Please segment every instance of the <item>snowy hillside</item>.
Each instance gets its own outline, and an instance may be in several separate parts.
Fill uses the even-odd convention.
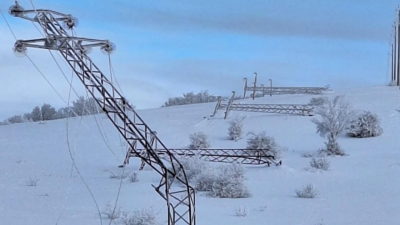
[[[278,167],[246,166],[246,182],[253,197],[240,199],[223,199],[211,198],[200,192],[196,196],[196,216],[198,225],[249,225],[269,224],[278,225],[313,225],[321,223],[327,225],[383,225],[400,224],[400,111],[400,91],[395,87],[376,87],[338,91],[324,95],[329,96],[344,94],[355,110],[370,110],[380,116],[384,133],[379,137],[359,139],[341,136],[339,142],[348,155],[343,157],[328,157],[331,165],[330,171],[320,172],[308,171],[310,159],[301,157],[303,153],[316,151],[324,146],[324,139],[318,135],[310,117],[305,116],[243,112],[231,112],[230,119],[239,114],[247,117],[244,121],[245,133],[265,131],[276,140],[279,145],[287,148],[282,157],[283,165]],[[118,175],[123,171],[118,166],[123,162],[126,145],[120,142],[116,130],[104,115],[86,117],[64,120],[50,121],[43,124],[39,123],[14,124],[0,127],[0,224],[27,225],[62,224],[109,224],[110,220],[104,214],[100,222],[96,205],[103,211],[108,202],[115,203],[121,180],[110,178],[111,173]],[[197,131],[203,131],[209,136],[212,148],[246,148],[246,137],[236,142],[227,139],[228,120],[223,120],[223,110],[214,117],[210,117],[215,107],[215,103],[142,110],[137,111],[169,148],[186,148],[189,144],[188,134]],[[165,203],[150,185],[159,182],[159,175],[147,168],[138,172],[140,161],[133,157],[125,172],[137,171],[140,180],[134,184],[123,180],[118,204],[124,212],[151,207],[158,213],[158,220],[163,224],[166,220]],[[284,95],[239,101],[245,103],[288,103],[307,104],[313,95]],[[315,199],[296,198],[295,191],[310,183],[320,192]],[[237,217],[234,211],[240,207],[247,209],[247,217]],[[87,188],[72,165],[73,158],[86,184]],[[92,193],[96,203],[92,198],[88,188]]]

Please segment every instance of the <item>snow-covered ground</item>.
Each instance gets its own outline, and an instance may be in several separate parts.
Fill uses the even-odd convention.
[[[253,197],[241,199],[222,199],[210,198],[199,192],[196,197],[197,225],[224,224],[253,225],[263,224],[284,225],[314,225],[322,222],[327,225],[390,225],[400,224],[400,112],[396,110],[400,105],[400,91],[395,87],[374,87],[337,91],[324,95],[331,96],[344,93],[354,109],[371,111],[379,115],[384,133],[380,137],[361,139],[341,137],[339,142],[348,155],[343,157],[329,157],[331,168],[325,172],[312,172],[305,169],[311,160],[300,156],[306,152],[315,151],[324,146],[324,139],[317,134],[315,126],[307,116],[254,113],[248,112],[231,112],[230,119],[236,115],[245,115],[244,126],[246,133],[263,131],[275,138],[278,144],[288,148],[283,154],[283,165],[278,167],[246,166],[246,182]],[[117,167],[124,159],[125,145],[121,144],[116,130],[104,115],[71,119],[52,121],[44,123],[29,123],[0,126],[0,224],[26,225],[63,224],[109,224],[109,220],[104,215],[101,223],[95,204],[103,211],[108,201],[114,204],[121,180],[109,178],[111,173],[120,174],[123,170]],[[157,131],[161,140],[170,148],[188,147],[189,134],[196,131],[204,131],[209,137],[213,148],[245,148],[246,138],[234,142],[226,139],[228,125],[221,110],[215,117],[211,117],[215,103],[142,110],[137,111],[153,130]],[[139,160],[132,158],[125,172],[138,172],[140,181],[132,184],[123,180],[118,204],[125,212],[151,207],[158,213],[160,223],[166,222],[166,204],[150,185],[159,182],[159,175],[148,169],[138,171]],[[284,95],[240,101],[252,103],[308,103],[312,95]],[[296,198],[295,190],[312,183],[320,193],[315,199]],[[247,217],[235,217],[235,208],[246,207]],[[73,158],[85,183],[81,179],[72,167]],[[35,180],[37,186],[29,186]],[[87,189],[93,193],[94,201]]]

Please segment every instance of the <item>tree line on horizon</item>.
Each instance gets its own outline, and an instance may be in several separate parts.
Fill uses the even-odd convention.
[[[6,125],[15,123],[34,122],[52,120],[61,119],[69,117],[73,117],[89,115],[98,114],[102,112],[102,110],[97,104],[95,99],[91,97],[87,98],[80,96],[78,99],[72,102],[72,106],[68,107],[62,107],[57,110],[49,104],[45,103],[41,106],[35,106],[31,112],[20,115],[15,115],[7,119],[0,123],[0,125]]]

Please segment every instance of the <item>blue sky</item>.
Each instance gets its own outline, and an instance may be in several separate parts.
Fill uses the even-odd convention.
[[[388,55],[393,23],[398,2],[393,0],[260,0],[238,1],[234,0],[170,1],[154,1],[116,0],[112,1],[76,0],[32,0],[36,8],[51,9],[76,16],[80,21],[76,31],[78,36],[112,40],[116,44],[117,50],[112,56],[113,66],[117,77],[127,98],[139,108],[158,107],[170,97],[178,96],[185,92],[206,90],[215,95],[230,95],[232,90],[237,90],[241,95],[244,77],[253,78],[253,73],[258,71],[260,83],[268,84],[268,79],[273,79],[276,86],[324,86],[329,84],[334,89],[383,85],[389,80],[388,67]],[[56,94],[26,58],[15,57],[11,50],[15,41],[2,18],[0,24],[0,74],[1,78],[0,87],[0,121],[11,116],[31,111],[34,106],[49,103],[56,107],[64,107],[65,103]],[[46,50],[29,49],[30,56],[62,96],[67,99],[69,86]],[[31,22],[5,15],[10,23],[18,39],[31,39],[41,37]],[[94,50],[90,55],[105,73],[109,70],[106,55]],[[14,1],[0,0],[0,8],[5,14]],[[85,94],[84,89],[78,82],[74,82],[74,86],[80,94]],[[26,9],[32,9],[30,1],[23,0],[19,3]],[[65,66],[65,73],[71,73]]]

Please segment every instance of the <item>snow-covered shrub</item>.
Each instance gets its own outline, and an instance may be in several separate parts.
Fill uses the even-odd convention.
[[[315,153],[311,152],[306,152],[302,154],[301,153],[301,157],[307,158],[311,158],[315,156]]]
[[[326,103],[322,105],[318,106],[314,108],[314,113],[320,116],[322,119],[313,118],[311,121],[317,125],[317,133],[319,133],[321,137],[327,137],[328,141],[329,142],[325,142],[327,155],[345,155],[344,151],[342,150],[337,142],[338,135],[344,132],[354,114],[354,112],[351,108],[349,103],[345,101],[344,96],[337,96],[332,100],[325,98]]]
[[[325,104],[326,100],[326,98],[322,97],[314,97],[312,98],[311,98],[309,103],[308,104],[308,105],[313,106],[319,106]]]
[[[215,180],[213,183],[212,188],[209,194],[209,196],[217,198],[246,198],[251,196],[249,191],[247,187],[244,182],[244,168],[239,164],[232,163],[231,165],[227,166],[223,166],[219,168],[219,173],[215,176]]]
[[[236,141],[240,139],[242,137],[243,129],[243,118],[236,117],[230,121],[229,122],[229,126],[228,131],[229,139],[232,140]]]
[[[150,206],[150,208],[139,210],[135,210],[133,213],[129,214],[125,212],[122,215],[121,220],[124,225],[154,225],[158,224],[157,219],[157,213]]]
[[[138,182],[139,181],[138,176],[139,175],[135,172],[134,172],[132,173],[128,176],[128,178],[129,182],[134,183],[134,182]]]
[[[380,126],[380,120],[378,116],[368,111],[367,111],[359,115],[358,116],[350,122],[350,124],[347,129],[348,129],[348,135],[352,137],[358,137],[362,138],[371,137],[375,137],[380,135],[383,133],[383,129]]]
[[[110,171],[109,170],[110,174],[110,178],[113,179],[124,179],[128,177],[128,174],[124,173],[123,173],[119,175],[115,174]]]
[[[276,143],[273,137],[271,137],[267,136],[265,131],[263,131],[257,134],[250,132],[249,133],[250,136],[247,141],[247,145],[245,153],[254,156],[273,156],[277,159],[280,158],[282,152],[282,148],[278,145]]]
[[[116,219],[120,217],[122,212],[121,211],[120,207],[115,207],[115,210],[113,205],[112,205],[108,202],[106,205],[105,209],[101,212],[101,214],[106,215],[108,219],[112,220]]]
[[[327,159],[323,158],[318,159],[312,158],[310,162],[311,169],[312,168],[321,170],[325,170],[325,171],[329,169],[330,165],[330,163]]]
[[[206,148],[210,147],[210,143],[209,142],[208,137],[204,132],[200,131],[201,132],[198,132],[190,134],[189,138],[190,140],[190,149],[199,149]]]
[[[235,209],[235,216],[242,217],[246,217],[247,215],[247,211],[246,207],[242,207],[240,206],[236,208]]]
[[[206,168],[207,166],[205,161],[199,158],[199,156],[192,156],[194,157],[183,158],[179,158],[179,162],[180,162],[185,172],[186,176],[189,181],[193,181],[194,178],[200,174],[201,174],[202,170]],[[183,178],[183,174],[182,173],[177,176],[181,176],[181,178]]]
[[[29,179],[30,180],[26,181],[26,186],[37,186],[37,184],[39,180],[40,179],[31,179],[33,178]]]
[[[215,180],[217,179],[218,175],[217,173],[216,175],[216,168],[215,168],[211,166],[210,167],[204,168],[201,172],[201,173],[196,176],[193,182],[194,184],[195,189],[198,191],[212,191],[212,188]]]
[[[317,196],[318,195],[318,191],[316,190],[312,184],[308,184],[307,186],[303,187],[303,189],[299,190],[295,190],[297,197],[302,198],[313,198]]]

